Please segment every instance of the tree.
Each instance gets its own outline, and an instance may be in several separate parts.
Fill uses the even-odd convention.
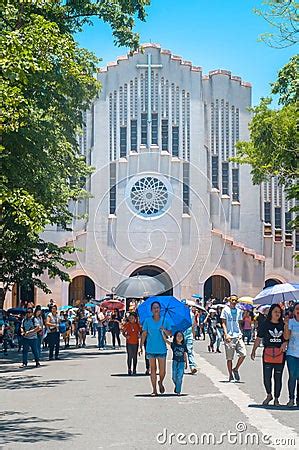
[[[298,11],[299,3],[295,0],[266,0],[262,3],[266,6],[262,9],[254,9],[255,13],[263,17],[270,25],[274,29],[274,33],[265,33],[261,35],[261,40],[265,42],[272,47],[278,48],[282,48],[294,45],[294,44],[298,43],[299,27]]]
[[[2,288],[1,309],[7,291],[15,283],[32,283],[47,292],[48,288],[39,278],[46,271],[50,277],[58,276],[63,280],[70,280],[64,269],[74,264],[67,257],[75,250],[67,246],[59,246],[41,239],[40,234],[48,224],[57,224],[66,229],[68,224],[72,222],[73,215],[68,208],[69,199],[77,200],[88,195],[85,189],[85,180],[92,170],[85,162],[84,156],[80,155],[77,140],[83,124],[83,111],[88,108],[101,87],[94,76],[98,59],[91,53],[79,47],[72,34],[77,32],[95,16],[111,24],[113,34],[118,45],[128,45],[132,50],[138,47],[138,36],[133,30],[135,13],[142,20],[146,19],[144,7],[150,0],[120,0],[95,2],[86,0],[51,1],[43,0],[6,3],[0,18],[3,32],[1,37],[2,59],[2,83],[1,87],[2,109],[2,141],[1,145],[3,174],[1,194],[2,198],[2,259],[1,274]]]
[[[298,129],[298,85],[299,73],[298,69],[299,55],[292,57],[289,63],[280,70],[277,81],[272,84],[272,94],[279,94],[279,103],[282,109],[270,109],[272,98],[262,99],[259,105],[251,109],[253,116],[252,120],[249,126],[250,132],[250,142],[237,142],[237,157],[231,159],[236,162],[250,164],[252,168],[253,183],[257,184],[268,179],[273,176],[277,176],[280,183],[284,185],[288,199],[295,199],[295,205],[292,211],[295,212],[295,219],[292,224],[295,228],[299,227],[298,213],[299,189],[299,164]]]

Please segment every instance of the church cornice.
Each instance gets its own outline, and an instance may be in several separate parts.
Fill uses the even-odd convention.
[[[213,228],[211,231],[212,234],[222,239],[226,244],[230,245],[234,248],[238,249],[244,253],[244,254],[252,257],[256,260],[264,262],[265,260],[265,256],[258,253],[253,249],[246,247],[246,245],[240,242],[235,241],[235,239],[231,236],[227,235],[220,230],[218,229]]]
[[[152,48],[153,49],[158,49],[161,55],[169,56],[171,61],[176,62],[183,66],[189,67],[191,72],[202,72],[202,68],[198,66],[193,65],[192,61],[184,60],[181,56],[173,54],[170,50],[161,48],[160,44],[150,43],[142,44],[139,50],[135,51],[131,54],[129,53],[125,55],[120,56],[114,61],[110,62],[104,67],[98,68],[98,73],[103,73],[108,72],[108,70],[116,67],[123,62],[127,61],[131,58],[138,54],[142,54],[144,50]]]
[[[213,76],[222,75],[228,76],[230,80],[238,82],[240,85],[246,87],[251,88],[252,86],[250,82],[243,81],[241,77],[233,75],[232,75],[230,71],[222,69],[217,69],[215,70],[209,71],[208,75],[203,75],[202,79],[205,80],[210,80]]]

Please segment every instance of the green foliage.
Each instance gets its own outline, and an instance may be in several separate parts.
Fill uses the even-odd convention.
[[[40,234],[48,224],[57,224],[65,228],[74,218],[68,207],[69,199],[80,199],[89,195],[85,190],[85,181],[92,170],[85,162],[85,157],[79,154],[77,138],[83,127],[83,114],[99,91],[100,85],[94,76],[98,60],[93,54],[79,47],[72,34],[78,31],[95,16],[109,23],[117,43],[135,49],[138,44],[138,36],[133,30],[135,14],[143,21],[145,17],[144,6],[148,4],[149,0],[117,0],[96,2],[85,0],[64,1],[50,0],[7,2],[1,13],[0,19],[2,30],[0,41],[2,56],[1,108],[2,112],[1,132],[2,136],[2,163],[3,173],[1,194],[2,200],[2,261],[1,276],[4,292],[15,282],[32,282],[47,292],[47,286],[39,280],[44,271],[51,277],[57,276],[68,281],[68,274],[62,270],[74,264],[67,257],[74,249],[67,247],[59,247],[40,238]]]
[[[299,195],[299,167],[298,124],[298,94],[297,96],[299,74],[298,71],[298,56],[294,56],[287,65],[280,70],[277,81],[272,86],[272,93],[279,94],[279,102],[282,106],[281,109],[270,109],[271,99],[262,99],[259,105],[251,109],[253,116],[252,120],[249,126],[250,132],[250,142],[237,142],[237,157],[231,158],[234,162],[250,164],[252,168],[253,183],[257,184],[268,179],[273,176],[277,176],[281,185],[283,183],[288,199],[296,199],[296,204],[292,211],[295,212],[295,219],[292,224],[295,228],[299,227],[298,213]]]
[[[298,44],[299,26],[298,10],[299,4],[297,0],[265,0],[261,3],[264,5],[262,9],[255,9],[254,12],[264,18],[273,29],[274,33],[265,33],[261,35],[260,39],[272,47],[277,48],[283,48]]]

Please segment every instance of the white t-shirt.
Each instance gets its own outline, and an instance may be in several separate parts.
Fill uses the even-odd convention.
[[[241,329],[240,331],[239,321],[242,321],[243,316],[243,312],[240,309],[236,308],[231,309],[227,304],[222,310],[221,317],[221,319],[225,319],[226,320],[226,324],[227,332],[230,337],[236,338],[242,336]]]
[[[299,358],[299,320],[298,322],[295,318],[289,320],[289,329],[291,332],[291,334],[286,354],[294,357]]]

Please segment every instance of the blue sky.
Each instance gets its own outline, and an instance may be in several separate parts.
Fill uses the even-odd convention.
[[[243,80],[251,82],[253,86],[253,104],[258,103],[260,97],[269,95],[270,89],[269,83],[275,80],[279,69],[284,65],[295,52],[295,47],[283,49],[273,49],[262,42],[258,42],[258,36],[262,33],[270,31],[264,19],[254,14],[252,9],[261,7],[261,0],[184,0],[152,0],[151,6],[147,8],[148,16],[145,24],[137,20],[135,30],[140,33],[140,43],[152,42],[161,44],[162,48],[168,49],[187,60],[191,60],[196,65],[203,66],[203,74],[217,68],[230,70],[234,75],[241,76]],[[83,32],[77,35],[77,39],[81,46],[87,48],[103,59],[101,66],[127,52],[127,48],[119,48],[114,45],[111,30],[109,26],[98,20],[90,27],[85,27]]]

